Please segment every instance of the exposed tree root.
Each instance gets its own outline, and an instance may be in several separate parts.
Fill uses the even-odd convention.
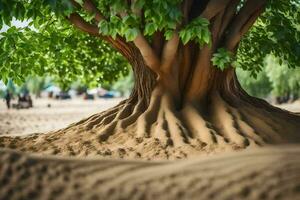
[[[285,120],[284,116],[279,113],[273,114],[262,108],[257,107],[241,99],[234,104],[230,104],[217,92],[210,95],[210,99],[207,104],[206,113],[198,109],[194,104],[188,103],[178,110],[170,95],[160,89],[154,89],[149,105],[148,107],[144,100],[130,99],[122,102],[117,106],[99,114],[94,115],[86,119],[55,132],[51,132],[46,134],[34,135],[23,137],[0,137],[0,143],[1,147],[6,147],[33,152],[41,152],[47,154],[58,154],[76,156],[98,155],[102,157],[121,157],[151,159],[155,156],[156,159],[172,159],[181,158],[198,154],[216,153],[222,151],[229,151],[270,144],[291,143],[300,141],[299,136],[300,124],[295,120],[287,121],[285,127],[279,124],[279,120]]]

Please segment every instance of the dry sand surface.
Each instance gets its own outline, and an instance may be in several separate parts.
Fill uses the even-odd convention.
[[[212,156],[197,156],[181,161],[130,161],[99,159],[89,160],[85,158],[78,159],[62,158],[63,153],[59,156],[44,156],[18,152],[0,148],[0,199],[96,199],[155,199],[159,200],[198,199],[272,199],[300,200],[300,146],[293,146],[289,145],[263,148],[251,148],[241,152],[224,153]],[[27,110],[6,110],[3,103],[0,107],[0,136],[25,135],[32,133],[43,133],[59,129],[117,104],[121,99],[86,101],[78,99],[64,101],[44,100],[34,101],[35,107]],[[300,114],[300,101],[291,104],[281,105],[280,107]],[[91,137],[89,143],[83,142],[85,146],[91,146],[94,141]],[[32,147],[36,148],[39,141],[34,139]],[[152,149],[142,148],[143,151],[152,151],[154,146],[149,145]],[[71,151],[84,149],[84,146],[79,146]],[[109,143],[108,148],[117,148]],[[78,141],[82,140],[82,136],[78,134]],[[62,141],[69,138],[58,138]],[[115,157],[110,153],[108,158]],[[12,143],[18,144],[13,138]],[[51,103],[51,108],[46,106]],[[38,152],[44,149],[37,149]],[[191,154],[191,150],[186,150]],[[50,144],[49,149],[53,148]]]
[[[43,133],[63,128],[71,124],[91,115],[102,111],[117,104],[122,99],[98,99],[94,101],[88,101],[80,99],[65,100],[61,101],[48,99],[39,99],[34,101],[34,107],[30,109],[23,109],[17,110],[15,109],[7,110],[4,103],[0,102],[0,135],[21,135],[33,133]],[[49,103],[52,107],[46,107]]]
[[[112,160],[64,159],[53,157],[44,158],[37,156],[28,155],[7,150],[0,150],[0,173],[0,199],[63,199],[126,200],[153,200],[191,200],[195,199],[206,200],[214,199],[219,200],[266,199],[273,200],[277,199],[300,200],[300,148],[296,146],[278,146],[276,147],[247,150],[243,152],[226,154],[205,158],[199,158],[173,162],[153,162]]]
[[[88,101],[80,99],[65,100],[63,101],[44,99],[34,100],[34,108],[29,109],[25,109],[15,110],[16,109],[7,110],[5,106],[4,102],[0,104],[0,135],[21,135],[33,133],[43,133],[60,129],[65,127],[72,123],[76,122],[93,114],[100,112],[116,105],[122,100],[120,99],[98,99],[94,101]],[[290,104],[283,104],[278,107],[294,112],[300,112],[300,100]],[[49,103],[52,107],[46,107]]]

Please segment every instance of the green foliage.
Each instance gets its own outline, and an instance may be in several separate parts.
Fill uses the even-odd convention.
[[[109,35],[115,37],[118,35],[125,37],[127,41],[133,41],[140,32],[145,35],[151,36],[157,31],[164,31],[167,33],[165,35],[167,39],[171,39],[171,33],[173,33],[180,22],[182,16],[180,9],[178,5],[182,0],[167,0],[163,1],[159,0],[152,1],[140,0],[136,0],[132,5],[128,5],[126,1],[118,0],[114,0],[112,1],[98,1],[98,7],[108,20],[103,21],[99,23],[100,32],[105,35]],[[143,14],[140,16],[131,11],[134,10],[143,10]],[[119,17],[118,13],[123,16],[124,17]]]
[[[121,93],[122,96],[129,96],[131,92],[134,85],[134,79],[132,71],[128,76],[124,77],[123,77],[119,80],[113,84],[112,89],[117,91]]]
[[[17,19],[22,21],[28,19],[34,19],[36,27],[45,23],[50,19],[48,17],[50,13],[54,13],[58,16],[64,15],[68,15],[74,10],[69,0],[43,0],[35,1],[15,0],[0,0],[0,30],[4,24],[10,26],[13,19]]]
[[[6,89],[5,93],[8,91],[13,94],[17,94],[17,87],[12,80],[13,79],[8,79],[8,80],[6,84]]]
[[[195,19],[190,23],[182,30],[181,30],[179,35],[183,43],[184,44],[185,44],[192,40],[196,41],[199,45],[203,46],[205,44],[209,44],[211,39],[210,38],[211,36],[209,28],[209,22],[207,19],[201,18],[200,17]]]
[[[0,89],[0,98],[4,98],[5,96],[5,91],[4,91]]]
[[[24,85],[27,87],[30,92],[38,97],[42,94],[40,93],[49,86],[50,86],[52,81],[50,77],[44,77],[46,76],[41,77],[37,76],[30,76],[26,78],[26,81]]]
[[[86,92],[87,92],[88,87],[79,80],[76,80],[76,81],[72,83],[71,88],[72,89],[76,91],[78,95],[79,94],[82,94]]]
[[[265,69],[267,76],[272,84],[272,89],[273,87],[272,93],[276,96],[283,96],[287,94],[295,95],[296,96],[300,96],[300,68],[290,68],[288,67],[288,63],[284,63],[280,64],[280,59],[273,56],[268,56],[266,60],[266,65]]]
[[[287,94],[295,96],[300,96],[300,68],[289,68],[287,64],[280,64],[279,61],[280,59],[276,58],[273,56],[268,56],[265,60],[264,64],[265,66],[262,71],[258,73],[256,79],[250,76],[252,72],[239,69],[237,71],[238,77],[240,82],[245,90],[250,94],[258,97],[265,98],[272,94],[272,95],[277,97],[286,96]]]
[[[252,77],[251,76],[251,72],[247,71],[245,71],[242,69],[239,68],[236,70],[239,81],[242,86],[242,88],[246,90],[248,94],[261,98],[267,98],[272,92],[272,84],[267,76],[265,69],[258,73],[256,78]]]
[[[233,60],[233,56],[232,53],[223,48],[219,48],[217,51],[217,53],[213,54],[213,56],[211,60],[214,66],[215,66],[223,71],[224,70],[228,67],[229,67]]]
[[[100,82],[110,82],[128,73],[128,64],[123,58],[106,44],[98,39],[76,31],[66,20],[66,16],[75,11],[81,15],[87,22],[96,23],[93,19],[94,14],[89,14],[79,8],[74,8],[69,0],[43,0],[37,1],[15,0],[0,0],[0,28],[5,24],[10,26],[13,19],[31,21],[30,28],[22,28],[10,27],[8,31],[0,35],[0,61],[1,79],[6,81],[12,76],[17,84],[23,82],[28,75],[34,74],[38,75],[47,74],[53,74],[62,85],[66,85],[76,79],[83,79],[86,83],[94,85]],[[119,35],[125,37],[127,41],[133,41],[138,34],[144,34],[150,41],[155,32],[160,31],[167,40],[171,39],[174,33],[178,32],[183,43],[193,41],[202,46],[211,42],[210,25],[208,21],[200,17],[196,17],[189,23],[182,23],[183,16],[181,10],[183,0],[154,0],[150,1],[144,0],[127,1],[121,0],[93,0],[97,7],[103,14],[105,19],[98,24],[100,33],[114,37]],[[262,70],[264,58],[267,54],[272,54],[279,58],[279,63],[286,63],[290,67],[299,66],[300,60],[300,2],[295,0],[269,0],[266,10],[254,25],[249,33],[243,39],[238,49],[236,66],[249,71],[252,76],[256,76],[258,72]],[[232,56],[220,46],[212,60],[214,65],[223,70],[233,62]],[[241,1],[236,11],[242,7],[245,1]],[[84,0],[75,0],[82,6]],[[129,2],[133,2],[130,6]]]
[[[69,84],[74,80],[81,79],[89,85],[96,85],[100,82],[111,82],[117,79],[121,75],[126,75],[128,72],[128,63],[123,59],[121,55],[113,50],[104,42],[98,39],[85,34],[73,29],[69,24],[53,16],[53,20],[44,25],[39,27],[39,29],[22,28],[10,27],[7,32],[1,33],[0,46],[0,67],[1,71],[0,78],[5,81],[10,77],[14,77],[14,81],[19,84],[23,82],[28,75],[34,74],[39,76],[46,75],[52,75],[62,88]]]
[[[111,16],[109,21],[104,20],[99,23],[98,25],[100,33],[104,35],[109,35],[113,37],[114,38],[118,35],[125,37],[127,41],[132,41],[135,39],[139,32],[138,25],[138,20],[137,16],[133,15],[129,15],[121,19],[120,17],[116,16]]]
[[[270,0],[265,12],[262,15],[256,22],[250,31],[242,41],[238,50],[237,63],[242,69],[250,71],[252,76],[255,76],[260,71],[261,71],[264,65],[264,59],[266,55],[271,54],[275,55],[279,60],[280,63],[287,61],[287,66],[291,68],[299,66],[300,61],[300,2],[292,0]]]

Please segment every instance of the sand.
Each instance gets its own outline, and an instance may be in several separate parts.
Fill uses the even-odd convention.
[[[131,145],[132,149],[125,149],[116,144],[99,144],[93,135],[84,137],[78,133],[76,141],[71,147],[66,142],[69,136],[48,138],[64,144],[65,148],[55,156],[49,156],[60,149],[50,145],[39,149],[39,141],[30,139],[33,148],[30,152],[39,152],[39,154],[32,154],[0,148],[0,199],[142,199],[222,199],[300,199],[300,145],[271,146],[262,148],[249,148],[240,152],[225,153],[225,149],[214,155],[206,154],[202,156],[197,149],[190,148],[184,149],[167,148],[163,149],[157,142],[150,139],[139,146],[139,141]],[[0,147],[8,136],[18,136],[19,140],[31,133],[42,133],[60,129],[72,123],[113,106],[117,104],[119,100],[107,100],[85,101],[76,99],[68,101],[42,100],[35,101],[35,108],[26,110],[6,110],[3,103],[0,107]],[[281,105],[281,107],[294,112],[300,112],[300,101],[293,104]],[[142,156],[137,153],[148,156],[151,161],[136,161]],[[182,158],[178,161],[153,161],[157,159],[163,160],[170,159],[170,153],[175,159]],[[119,140],[131,142],[124,133],[122,137],[116,136]],[[14,146],[18,146],[17,140],[9,140]],[[112,159],[125,157],[130,160]],[[89,141],[81,141],[83,138],[89,138]],[[155,148],[164,150],[157,153]],[[180,155],[181,151],[190,155]],[[69,158],[74,155],[82,158]],[[40,141],[44,137],[39,137]],[[46,142],[51,144],[51,140]],[[51,107],[46,106],[50,103]],[[186,157],[190,159],[181,159]]]
[[[51,131],[57,130],[68,126],[69,124],[73,123],[114,106],[118,104],[121,99],[98,99],[94,101],[88,101],[80,99],[75,99],[62,101],[43,99],[34,100],[34,108],[28,109],[14,110],[16,109],[7,110],[4,103],[0,103],[0,135],[25,135],[33,133],[45,133]],[[277,105],[279,107],[293,112],[300,113],[300,100],[291,104],[287,104]],[[47,107],[48,104],[52,104],[50,108]]]
[[[4,148],[0,152],[0,199],[84,199],[128,199],[132,200],[137,199],[175,200],[184,199],[204,199],[208,200],[213,199],[223,200],[228,199],[278,199],[295,200],[300,199],[300,146],[278,146],[265,148],[246,150],[244,152],[224,154],[207,158],[198,158],[173,162],[153,162],[94,159],[69,159],[54,157],[43,157],[15,152]]]
[[[80,99],[76,99],[60,101],[48,99],[40,99],[34,100],[34,107],[29,109],[22,109],[18,110],[14,109],[8,110],[6,109],[5,104],[0,102],[0,135],[24,135],[34,133],[45,133],[51,131],[57,130],[65,127],[72,123],[76,122],[93,114],[100,112],[109,108],[117,104],[121,99],[117,98],[118,99],[98,99],[94,101],[88,101]],[[52,107],[46,107],[49,103]]]

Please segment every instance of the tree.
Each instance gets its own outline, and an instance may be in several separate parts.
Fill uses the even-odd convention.
[[[36,98],[40,98],[41,96],[42,91],[45,89],[49,86],[51,82],[51,78],[49,77],[43,77],[33,76],[29,76],[26,80],[25,84],[28,88],[30,92],[36,96]]]
[[[72,62],[80,53],[80,48],[85,52],[83,66],[84,71],[91,66],[100,66],[92,62],[96,55],[106,54],[101,49],[108,46],[99,40],[104,40],[120,53],[130,64],[134,73],[135,83],[131,96],[117,106],[104,112],[92,116],[55,133],[50,136],[40,136],[55,138],[49,143],[54,143],[68,135],[69,140],[73,132],[78,143],[82,143],[83,139],[78,139],[78,134],[90,135],[91,139],[96,137],[103,146],[106,142],[120,143],[125,146],[131,141],[119,139],[127,132],[135,145],[155,141],[166,146],[182,147],[183,146],[212,148],[212,146],[242,148],[270,143],[295,142],[300,140],[300,116],[273,107],[264,101],[250,96],[241,88],[235,73],[234,65],[251,71],[254,76],[261,68],[264,56],[271,53],[287,61],[292,66],[300,60],[299,25],[299,2],[292,0],[204,0],[155,0],[151,1],[141,0],[124,1],[120,0],[107,1],[103,0],[49,0],[30,2],[13,0],[15,1],[2,1],[2,21],[9,23],[13,17],[19,19],[30,18],[37,29],[55,30],[55,26],[51,29],[51,18],[56,20],[62,32],[67,25],[62,16],[71,22],[78,29],[89,34],[89,36],[77,33],[80,45],[74,48],[61,47],[60,54],[56,58],[62,56],[63,60],[54,60],[64,64],[61,75],[74,74],[71,70],[76,69],[76,64]],[[59,44],[74,46],[74,38],[65,36]],[[58,65],[48,65],[51,70],[61,70]],[[51,44],[42,44],[48,47],[57,43],[52,39]],[[10,39],[2,39],[6,45]],[[99,73],[97,68],[91,75]],[[110,52],[106,57],[112,57]],[[37,30],[36,35],[42,34]],[[8,37],[13,33],[7,33]]]
[[[122,78],[115,83],[113,84],[112,89],[117,91],[121,93],[121,96],[129,96],[133,87],[134,82],[133,75],[131,72],[128,76]]]
[[[299,97],[300,93],[300,74],[299,68],[288,68],[287,64],[283,63],[280,66],[278,59],[275,57],[270,55],[266,57],[264,67],[261,72],[258,73],[256,78],[248,78],[251,76],[251,72],[242,70],[243,69],[237,69],[238,77],[244,89],[252,95],[259,97],[264,98],[272,96],[279,100],[282,99],[286,99],[282,103],[286,102],[290,100],[295,100]]]
[[[286,97],[287,102],[291,98],[292,98],[296,99],[300,94],[300,70],[299,68],[293,69],[288,69],[286,63],[281,64],[281,66],[278,62],[278,59],[270,56],[268,57],[267,58],[267,65],[265,69],[266,72],[269,79],[272,84],[273,89],[272,91],[273,95],[277,96],[278,97]]]
[[[237,75],[241,85],[245,91],[251,95],[259,98],[267,98],[271,95],[272,89],[272,84],[269,79],[264,69],[260,72],[258,73],[256,78],[252,77],[251,76],[251,72],[242,70],[243,69],[238,68],[236,71]]]

